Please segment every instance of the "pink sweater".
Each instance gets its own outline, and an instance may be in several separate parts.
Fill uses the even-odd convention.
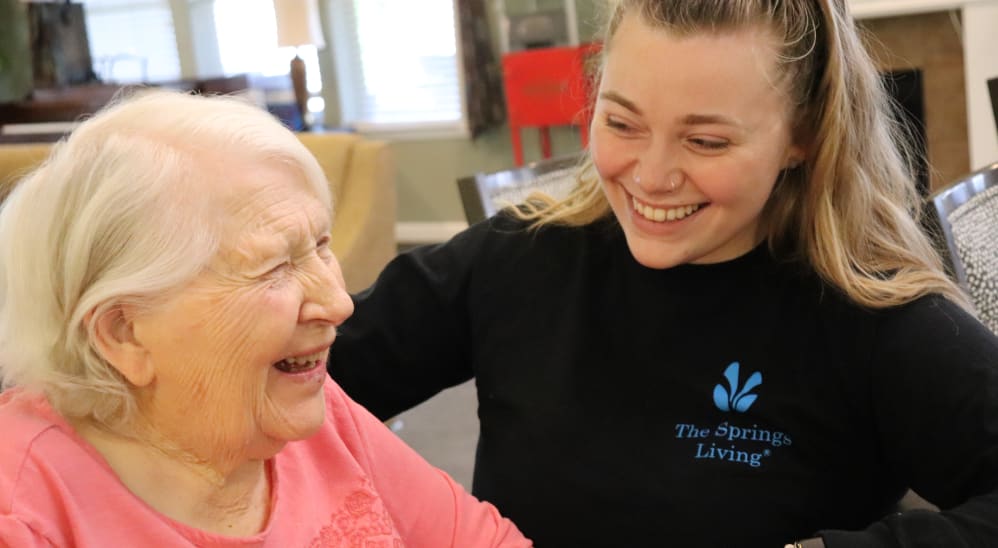
[[[271,460],[273,484],[271,514],[266,530],[251,537],[227,537],[198,530],[162,516],[130,492],[118,479],[101,455],[72,429],[42,397],[25,394],[15,389],[0,396],[0,547],[28,548],[37,546],[82,547],[137,546],[271,547],[276,548],[319,547],[442,547],[531,546],[511,522],[501,517],[492,505],[477,501],[443,472],[431,466],[364,409],[352,401],[328,378],[324,388],[328,415],[322,429],[310,438],[289,444]]]

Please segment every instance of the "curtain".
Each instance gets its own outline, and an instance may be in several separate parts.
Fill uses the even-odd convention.
[[[493,51],[486,10],[486,0],[457,0],[458,11],[457,16],[464,74],[464,90],[467,108],[468,127],[473,139],[485,131],[502,123],[505,118],[505,106],[502,91],[502,77],[500,64]]]
[[[31,67],[31,53],[26,5],[19,0],[0,0],[0,103],[18,101],[29,97],[33,89],[33,75]]]
[[[83,6],[77,3],[33,3],[27,3],[32,54],[32,60],[35,88],[55,88],[95,82],[97,78],[93,70]]]

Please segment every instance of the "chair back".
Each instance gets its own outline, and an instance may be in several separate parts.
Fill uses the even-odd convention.
[[[988,79],[988,85],[990,100],[994,116],[996,128],[998,128],[998,77]]]
[[[932,199],[947,244],[955,278],[968,293],[978,312],[980,320],[994,332],[998,334],[998,162],[971,174],[933,195]]]
[[[523,203],[532,192],[539,191],[556,198],[563,198],[577,185],[576,176],[581,159],[581,152],[535,162],[521,167],[489,173],[479,173],[458,179],[458,187],[467,221],[472,224],[485,220],[507,206]]]

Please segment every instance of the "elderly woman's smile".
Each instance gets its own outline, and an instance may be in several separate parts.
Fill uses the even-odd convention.
[[[305,438],[321,426],[324,415],[322,386],[326,378],[325,361],[339,324],[352,313],[352,302],[345,291],[338,264],[328,247],[330,211],[313,193],[297,169],[280,163],[257,161],[236,163],[207,159],[219,176],[206,178],[211,205],[221,226],[218,250],[206,269],[159,308],[135,316],[135,337],[146,352],[142,367],[148,370],[138,398],[144,416],[171,440],[183,440],[182,447],[204,459],[216,450],[229,453],[232,447],[243,447],[257,459],[280,449],[284,442]],[[189,411],[197,408],[199,421],[189,421]]]
[[[316,370],[317,367],[323,366],[328,355],[328,348],[323,350],[305,355],[288,357],[274,364],[274,367],[283,372],[291,374],[301,374]]]

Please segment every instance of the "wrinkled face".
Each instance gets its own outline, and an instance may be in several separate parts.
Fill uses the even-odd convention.
[[[756,28],[712,34],[703,33],[680,38],[630,15],[624,17],[608,48],[591,130],[591,153],[609,202],[624,231],[630,251],[638,262],[650,268],[666,268],[685,263],[714,263],[733,259],[752,249],[763,238],[758,229],[760,214],[782,169],[802,160],[803,150],[792,144],[789,105],[778,83],[775,43],[768,32]]]
[[[326,377],[325,360],[337,328],[354,310],[346,291],[338,264],[328,247],[330,215],[325,205],[311,193],[297,170],[277,163],[221,162],[212,192],[218,192],[219,216],[224,219],[220,249],[208,268],[164,306],[134,319],[135,338],[143,345],[154,368],[155,380],[138,395],[143,415],[156,430],[179,447],[211,462],[245,458],[268,458],[289,440],[304,439],[318,429],[324,418],[323,383]]]

